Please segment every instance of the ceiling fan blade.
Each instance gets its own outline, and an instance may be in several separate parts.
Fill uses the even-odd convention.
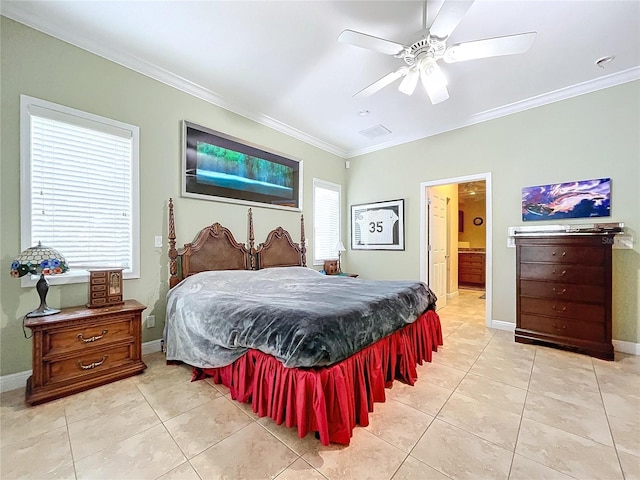
[[[474,2],[474,0],[445,0],[432,24],[430,28],[430,34],[441,39],[447,38],[455,29],[464,15]]]
[[[388,40],[362,33],[350,30],[344,30],[338,37],[339,42],[352,45],[359,47],[376,51],[384,54],[393,55],[398,54],[404,50],[405,46]]]
[[[423,67],[420,71],[420,79],[429,97],[432,104],[437,104],[449,99],[449,94],[447,88],[447,82],[445,77],[438,65],[434,60]]]
[[[416,88],[417,84],[420,75],[416,67],[409,70],[399,86],[399,91],[409,96],[413,94]]]
[[[470,60],[490,57],[524,53],[529,50],[533,43],[537,34],[536,32],[530,32],[521,34],[493,38],[463,43],[450,46],[446,51],[444,57],[445,62],[452,63]]]
[[[407,74],[407,67],[403,67],[398,70],[390,73],[353,95],[355,97],[367,97],[375,93],[383,88],[388,85],[392,83],[399,78]]]

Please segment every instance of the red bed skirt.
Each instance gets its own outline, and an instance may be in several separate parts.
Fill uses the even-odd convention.
[[[278,359],[253,349],[232,364],[224,367],[207,369],[194,368],[192,381],[211,376],[216,383],[222,383],[230,389],[231,397],[240,402],[251,402],[254,412],[261,417],[268,416],[279,425],[283,423],[289,427],[297,426],[299,436],[304,437],[309,431],[318,432],[320,440],[325,446],[330,443],[349,444],[355,425],[365,426],[369,425],[368,414],[373,411],[374,402],[385,402],[385,388],[390,386],[395,378],[413,385],[417,377],[416,365],[431,360],[433,352],[443,343],[440,321],[435,311],[428,311],[411,324],[338,363],[327,367],[315,368],[285,368]]]

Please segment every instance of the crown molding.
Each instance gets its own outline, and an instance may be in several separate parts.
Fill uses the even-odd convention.
[[[342,158],[346,158],[346,151],[269,116],[258,112],[249,111],[228,101],[215,92],[209,89],[138,57],[112,49],[108,46],[85,36],[79,36],[65,30],[59,25],[50,25],[49,21],[44,21],[37,13],[25,11],[18,6],[19,2],[4,3],[0,1],[0,13],[5,16],[39,31],[125,67],[219,107],[268,127]]]
[[[262,113],[247,110],[225,99],[215,92],[158,66],[135,56],[111,49],[107,46],[87,37],[74,35],[59,25],[53,26],[34,11],[28,11],[21,7],[19,2],[0,2],[0,14],[61,40],[198,98],[287,135],[339,157],[347,159],[382,150],[498,118],[633,81],[640,80],[640,66],[553,91],[475,114],[458,122],[441,125],[424,134],[400,137],[394,140],[359,149],[345,150]]]
[[[634,81],[640,80],[640,67],[634,67],[626,70],[536,96],[475,114],[467,119],[457,123],[442,125],[426,134],[400,138],[392,141],[361,149],[347,151],[347,159],[407,143],[498,118],[553,103]]]

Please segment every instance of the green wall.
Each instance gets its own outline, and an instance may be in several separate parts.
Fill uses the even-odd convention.
[[[9,277],[10,262],[20,252],[19,181],[19,94],[28,95],[140,126],[141,278],[124,281],[124,296],[136,299],[149,306],[143,315],[156,314],[155,328],[143,328],[143,342],[161,338],[165,313],[165,297],[168,287],[167,244],[167,200],[174,197],[178,243],[191,242],[198,229],[217,221],[231,229],[241,243],[247,240],[247,206],[184,198],[180,198],[181,121],[185,119],[303,160],[304,177],[303,202],[307,238],[312,236],[312,177],[345,185],[347,171],[341,158],[156,81],[1,16],[1,82],[0,259],[0,376],[31,369],[31,341],[23,338],[21,318],[38,305],[35,288],[21,288],[19,281]],[[300,217],[297,213],[266,208],[253,208],[256,242],[264,241],[268,231],[279,225],[291,232],[295,240],[299,233]],[[46,301],[53,307],[80,305],[87,302],[88,288],[86,284],[51,287]],[[165,237],[164,248],[156,249],[153,242],[156,235]]]
[[[521,188],[526,186],[605,177],[612,177],[612,217],[599,220],[624,222],[634,236],[635,244],[633,250],[614,250],[613,339],[636,343],[640,342],[640,246],[638,239],[640,227],[640,81],[621,85],[377,152],[352,159],[348,185],[349,202],[354,204],[405,197],[405,230],[406,250],[402,252],[349,251],[350,269],[370,278],[420,278],[420,183],[490,172],[492,181],[493,243],[493,264],[492,320],[515,323],[515,249],[507,247],[507,227],[521,225]],[[585,219],[568,221],[565,223],[585,223]]]
[[[25,94],[140,126],[141,219],[141,279],[124,281],[125,295],[149,305],[144,314],[156,314],[156,327],[143,330],[143,342],[161,338],[168,285],[167,244],[161,250],[153,247],[154,235],[167,236],[167,198],[174,197],[178,243],[189,242],[202,226],[217,221],[232,229],[240,241],[246,241],[246,206],[180,198],[181,120],[185,119],[304,160],[304,210],[308,238],[312,230],[312,177],[343,184],[345,229],[350,204],[405,198],[406,251],[347,251],[348,270],[373,279],[420,278],[420,183],[486,172],[492,172],[493,194],[493,320],[515,322],[515,251],[506,247],[507,226],[520,225],[520,190],[522,186],[601,177],[613,178],[612,221],[624,221],[636,238],[634,249],[614,251],[614,339],[640,343],[640,247],[637,241],[640,227],[640,82],[630,83],[352,159],[350,170],[345,170],[343,159],[20,24],[2,17],[0,26],[1,42],[0,289],[0,376],[31,369],[31,342],[23,337],[20,318],[38,305],[35,288],[20,288],[20,282],[9,277],[9,265],[20,249],[19,184],[19,95]],[[299,217],[295,213],[258,207],[253,211],[257,242],[279,224],[293,233],[299,230]],[[52,306],[69,306],[87,303],[87,284],[51,287],[47,301]]]

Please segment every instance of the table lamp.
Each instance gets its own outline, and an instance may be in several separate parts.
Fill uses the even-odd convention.
[[[11,276],[15,278],[23,277],[28,274],[40,274],[40,278],[35,286],[40,298],[40,306],[25,316],[29,317],[39,317],[59,313],[60,309],[53,309],[47,306],[46,301],[46,297],[49,287],[44,275],[50,275],[61,274],[68,271],[68,266],[64,257],[56,250],[52,248],[44,246],[39,242],[37,246],[28,248],[21,253],[12,263],[11,268]]]
[[[339,239],[335,247],[335,248],[338,252],[338,273],[342,273],[341,266],[341,253],[345,251],[347,251],[346,250],[341,240]]]

